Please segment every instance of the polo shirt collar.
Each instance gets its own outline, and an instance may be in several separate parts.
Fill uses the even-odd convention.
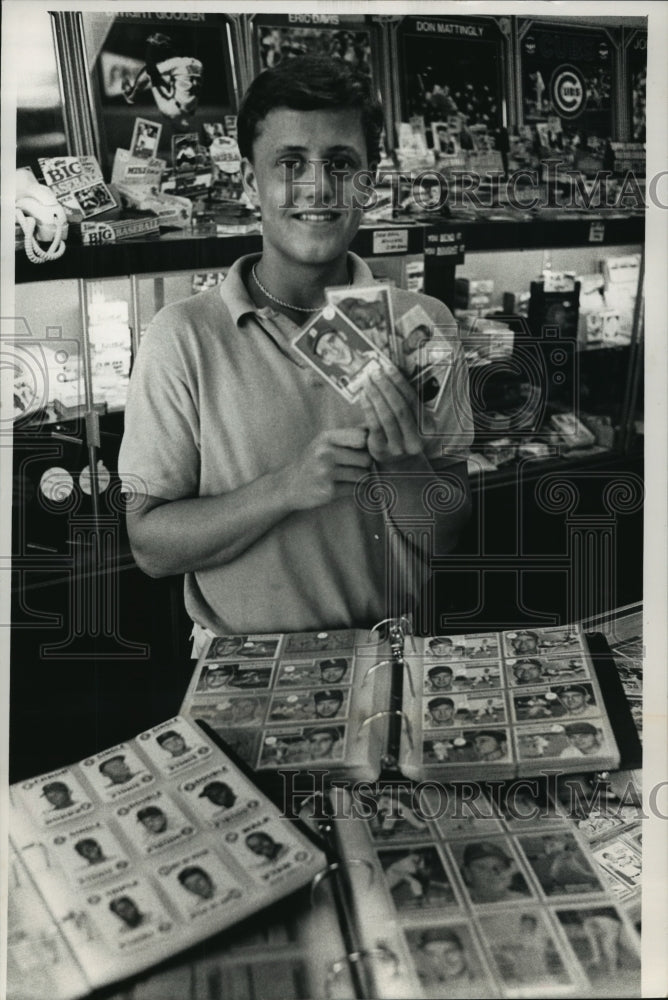
[[[250,297],[245,284],[244,278],[248,273],[252,264],[260,259],[261,254],[250,254],[236,260],[229,270],[225,279],[219,287],[221,298],[229,310],[234,323],[238,325],[242,317],[250,313],[259,314],[264,310],[258,308]],[[351,286],[363,286],[374,282],[373,273],[364,260],[354,253],[348,251],[348,262],[352,279]]]

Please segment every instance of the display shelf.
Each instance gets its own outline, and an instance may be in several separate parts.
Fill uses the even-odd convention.
[[[390,222],[360,229],[352,245],[354,251],[364,257],[423,253],[428,233],[458,233],[466,251],[535,249],[545,247],[620,245],[644,242],[644,216],[639,214],[609,217],[602,213],[591,213],[584,217],[565,219],[539,216],[532,220],[523,219],[491,222],[435,220],[433,224]],[[230,266],[238,257],[261,250],[262,240],[260,233],[219,237],[208,231],[204,233],[173,231],[158,236],[134,239],[98,247],[85,246],[71,242],[62,258],[38,266],[30,263],[22,250],[16,252],[16,283],[74,278],[91,279],[182,270],[213,270]]]

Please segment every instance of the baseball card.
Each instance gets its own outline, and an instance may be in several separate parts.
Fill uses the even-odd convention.
[[[620,900],[626,899],[640,890],[642,877],[642,856],[631,843],[622,838],[610,840],[592,849],[593,856],[596,861],[607,888]]]
[[[438,849],[432,845],[378,850],[378,857],[383,869],[386,887],[397,910],[401,913],[415,911],[423,912],[437,909],[441,914],[459,909],[459,902],[443,859]]]
[[[179,792],[187,803],[191,812],[197,816],[200,822],[210,828],[226,829],[241,822],[247,822],[256,818],[262,805],[257,793],[234,769],[225,765],[219,766],[184,782],[179,787]]]
[[[417,802],[410,788],[403,788],[393,785],[376,787],[373,792],[373,802],[368,822],[368,829],[372,839],[378,842],[397,842],[420,839],[424,840],[430,836],[430,827],[422,811],[421,804]]]
[[[387,356],[380,351],[369,338],[354,326],[336,306],[327,305],[303,328],[292,343],[293,348],[312,367],[344,398],[351,403],[357,402],[370,378],[381,373],[394,370],[394,366]]]
[[[140,735],[138,739],[143,750],[162,773],[169,776],[180,772],[205,761],[212,753],[211,746],[201,738],[197,730],[187,725],[183,718],[177,718],[161,724],[153,729]]]
[[[356,635],[355,630],[341,630],[334,632],[323,631],[319,632],[296,633],[288,635],[284,652],[294,654],[300,653],[325,654],[329,655],[336,653],[342,655],[344,651],[354,651]]]
[[[186,172],[195,170],[198,164],[198,135],[195,131],[191,133],[177,134],[172,136],[172,161],[174,169],[178,173]]]
[[[590,676],[589,668],[583,656],[575,657],[548,659],[544,657],[530,657],[506,660],[507,674],[509,683],[513,685],[526,685],[557,680],[588,680]]]
[[[479,724],[506,722],[506,712],[503,694],[499,691],[494,693],[444,695],[438,694],[423,699],[423,726],[427,729],[449,726],[465,726]]]
[[[309,660],[290,662],[282,661],[279,666],[279,670],[276,685],[285,688],[306,687],[326,685],[332,687],[352,683],[352,661],[350,657],[333,657],[317,660]]]
[[[215,637],[211,642],[207,651],[205,659],[209,660],[236,659],[241,657],[255,660],[260,659],[274,658],[276,656],[281,636],[274,633],[274,635],[257,635],[227,636]]]
[[[47,828],[81,816],[93,810],[94,806],[93,802],[72,770],[67,767],[54,772],[22,782],[19,786],[22,797],[30,812],[40,825]]]
[[[190,838],[199,832],[197,827],[169,795],[160,790],[154,790],[130,802],[117,807],[114,814],[125,835],[144,856],[151,856]]]
[[[125,880],[91,893],[86,900],[94,920],[106,939],[114,944],[121,951],[146,947],[148,940],[158,935],[165,935],[174,929],[172,919],[153,888],[146,879],[129,877]]]
[[[88,187],[83,187],[73,192],[72,197],[86,220],[116,207],[116,203],[108,187],[101,181]]]
[[[150,120],[139,117],[135,120],[129,152],[131,157],[147,160],[156,157],[163,125]]]
[[[486,837],[503,832],[501,825],[490,800],[484,793],[480,785],[472,782],[464,782],[456,785],[441,785],[438,795],[435,788],[424,790],[424,797],[438,807],[433,813],[428,811],[428,815],[435,815],[436,827],[448,843],[452,838],[477,836]]]
[[[214,662],[203,663],[200,668],[200,673],[196,683],[195,692],[196,697],[210,695],[215,695],[227,690],[233,692],[240,689],[264,691],[270,686],[273,670],[273,663],[266,661],[252,661],[247,663],[221,662]]]
[[[424,661],[424,694],[436,694],[452,692],[474,692],[478,695],[495,688],[503,686],[501,663],[489,661],[478,664],[458,662],[451,665],[444,663],[437,663],[431,667],[431,661]]]
[[[513,693],[513,710],[516,722],[537,721],[544,719],[578,719],[601,715],[591,683],[572,684],[554,685],[523,689],[521,693]]]
[[[238,728],[250,726],[256,727],[262,725],[266,716],[268,701],[268,696],[249,691],[242,694],[226,696],[221,696],[209,710],[205,720],[224,733],[227,726]],[[201,714],[199,718],[205,718]]]
[[[99,822],[79,823],[74,829],[70,828],[60,833],[54,833],[50,840],[49,846],[68,879],[80,888],[88,888],[123,873],[130,863],[127,853],[107,826]]]
[[[261,883],[275,883],[304,863],[312,859],[313,855],[306,847],[303,841],[296,838],[290,825],[265,814],[251,818],[250,822],[226,833],[224,837],[225,847],[251,876]]]
[[[522,658],[528,656],[540,655],[549,657],[569,655],[576,656],[582,653],[582,640],[577,630],[572,627],[565,628],[555,627],[553,628],[540,628],[533,630],[517,630],[503,633],[504,649],[506,656],[513,658]]]
[[[544,826],[546,822],[550,822],[559,819],[556,810],[547,793],[545,788],[538,779],[520,781],[516,780],[494,786],[494,803],[506,827],[513,832]]]
[[[471,927],[466,923],[439,924],[404,930],[405,938],[412,957],[414,968],[425,996],[433,1000],[454,997],[481,998],[491,996],[488,970],[479,946],[475,940]]]
[[[348,709],[350,689],[336,688],[329,689],[317,688],[313,690],[295,692],[287,694],[274,694],[271,703],[268,722],[315,721],[323,719],[344,718],[348,715]]]
[[[567,830],[555,830],[548,833],[537,833],[518,837],[518,842],[544,894],[549,897],[560,895],[575,895],[602,892],[603,886],[594,868],[577,841],[573,833]]]
[[[87,778],[103,801],[111,802],[142,790],[155,782],[154,776],[133,749],[126,744],[121,744],[85,760],[80,765]]]
[[[350,322],[359,331],[394,362],[397,367],[401,368],[401,358],[395,333],[390,288],[389,282],[378,282],[366,287],[334,287],[326,290],[326,299],[329,304],[336,307]]]
[[[606,738],[602,720],[593,718],[585,720],[570,721],[566,719],[552,723],[548,721],[539,724],[517,727],[515,734],[517,745],[517,756],[520,761],[534,760],[538,758],[563,758],[582,759],[582,767],[586,770],[588,765],[587,758],[598,759],[613,756]]]
[[[640,968],[639,942],[636,934],[626,923],[621,914],[614,906],[590,906],[556,911],[556,915],[586,976],[598,995],[602,996],[613,995],[618,991],[618,995],[628,995],[626,988],[623,993],[619,989],[632,984],[633,996],[638,990],[637,978]]]
[[[509,909],[500,914],[480,916],[480,925],[485,942],[496,967],[495,979],[510,996],[534,996],[539,992],[556,992],[558,996],[569,986],[571,991],[576,983],[564,957],[557,937],[544,912],[523,908]]]
[[[207,848],[202,848],[189,855],[185,855],[175,860],[171,859],[158,867],[157,872],[163,892],[188,921],[209,921],[213,912],[224,907],[233,908],[245,894],[243,887],[231,874],[227,867],[213,851]]]
[[[260,767],[278,767],[295,763],[316,763],[341,762],[344,758],[346,725],[322,725],[300,727],[285,729],[273,729],[265,734],[259,762]]]
[[[528,901],[532,892],[519,860],[515,855],[509,839],[487,836],[483,839],[455,841],[449,847],[454,857],[460,875],[471,903],[477,905]]]

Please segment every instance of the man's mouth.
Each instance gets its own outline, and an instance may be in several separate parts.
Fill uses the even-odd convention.
[[[293,217],[301,221],[312,223],[326,223],[336,221],[340,217],[340,213],[328,210],[312,211],[304,211],[295,213]]]

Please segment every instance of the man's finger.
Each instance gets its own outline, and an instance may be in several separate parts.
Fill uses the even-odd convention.
[[[364,450],[339,446],[334,446],[333,451],[334,459],[337,466],[344,467],[354,467],[360,469],[367,469],[371,467],[372,461],[371,457],[365,446]],[[366,440],[366,430],[365,432],[365,442]]]
[[[404,444],[402,430],[395,414],[377,385],[370,381],[366,385],[366,394],[380,428],[384,432],[390,453],[396,455],[402,454]]]
[[[366,449],[366,443],[367,433],[365,427],[349,427],[345,428],[336,428],[329,431],[324,435],[326,440],[332,444],[346,448],[359,449]]]
[[[357,467],[349,466],[337,466],[333,474],[335,483],[354,483],[362,479],[368,470]]]
[[[413,409],[393,382],[386,380],[376,383],[374,387],[377,392],[379,399],[372,397],[374,406],[381,419],[387,415],[383,421],[383,425],[388,433],[388,427],[385,421],[391,421],[392,433],[398,436],[399,444],[397,454],[416,454],[422,450],[422,442],[419,434]],[[388,434],[388,443],[391,438]],[[391,445],[393,452],[395,447]]]

